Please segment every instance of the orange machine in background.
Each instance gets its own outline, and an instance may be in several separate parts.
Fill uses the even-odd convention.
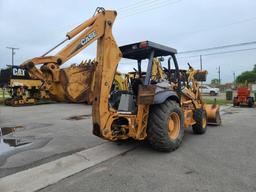
[[[233,98],[233,104],[234,106],[247,105],[249,107],[253,107],[254,103],[254,99],[255,98],[251,97],[251,90],[247,87],[238,87],[237,90],[237,96]]]

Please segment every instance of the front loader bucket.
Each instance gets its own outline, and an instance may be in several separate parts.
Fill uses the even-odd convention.
[[[207,115],[207,120],[209,125],[214,125],[218,126],[221,125],[220,109],[219,105],[213,104],[205,104],[204,107],[206,111]]]

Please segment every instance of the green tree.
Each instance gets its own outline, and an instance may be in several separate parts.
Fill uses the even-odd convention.
[[[253,70],[253,72],[256,72],[256,65],[255,63]]]
[[[236,82],[238,84],[243,84],[252,83],[256,83],[256,64],[255,64],[252,71],[246,71],[244,72],[238,76],[237,75]]]
[[[220,84],[219,81],[220,80],[216,78],[211,80],[211,85],[214,85],[215,86]]]
[[[256,69],[254,72],[254,70],[252,71],[246,71],[244,72],[236,78],[236,83],[244,84],[247,83],[255,83],[256,81]]]

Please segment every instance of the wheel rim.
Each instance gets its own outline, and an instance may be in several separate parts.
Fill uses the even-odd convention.
[[[168,120],[168,133],[170,138],[174,140],[175,139],[179,136],[180,128],[180,118],[178,114],[174,112],[172,113],[171,114]]]
[[[207,122],[205,114],[204,117],[202,119],[202,128],[206,128]]]

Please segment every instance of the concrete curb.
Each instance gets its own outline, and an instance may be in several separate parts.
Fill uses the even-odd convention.
[[[109,159],[128,151],[136,146],[133,144],[118,145],[113,143],[105,143],[95,147],[79,152],[73,154],[59,159],[42,165],[19,172],[0,179],[0,192],[29,192],[38,190],[48,186],[57,182],[65,178],[89,168]]]

